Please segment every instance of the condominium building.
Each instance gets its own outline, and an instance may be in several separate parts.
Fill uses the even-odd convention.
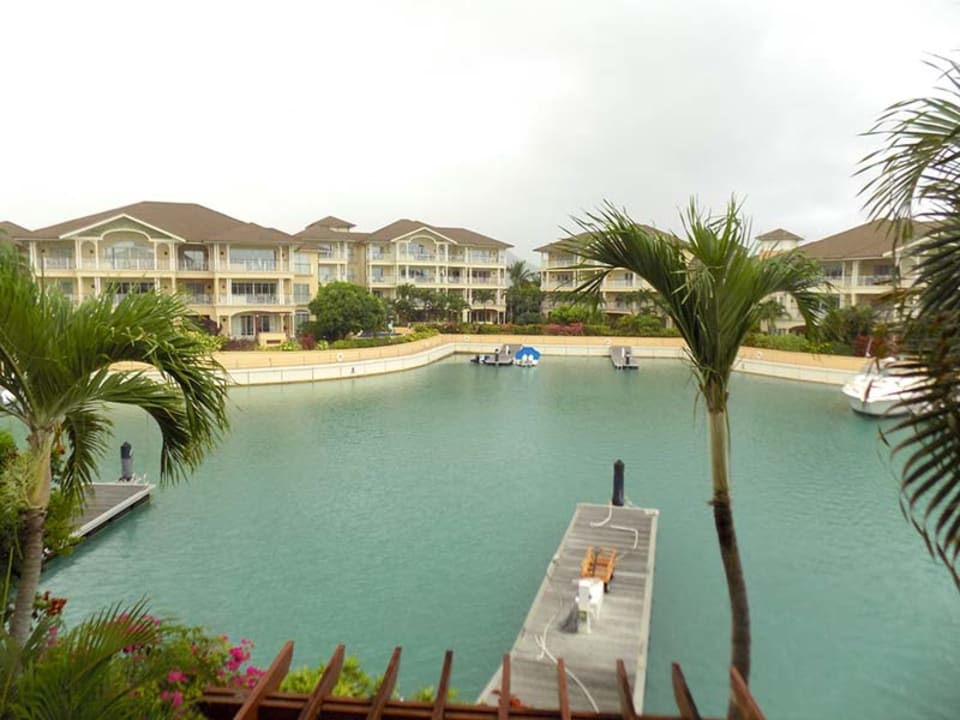
[[[590,271],[569,269],[582,263],[583,259],[570,249],[568,239],[548,244],[534,249],[541,255],[541,289],[548,295],[544,305],[544,311],[566,303],[564,293],[570,292],[588,277]],[[605,313],[613,315],[623,315],[637,312],[640,307],[641,291],[649,291],[649,285],[630,271],[618,269],[607,274],[600,289],[601,308]],[[585,240],[585,235],[579,235],[572,238],[575,245],[578,240]]]
[[[819,291],[839,307],[848,307],[866,304],[877,304],[887,299],[894,288],[895,277],[900,276],[901,284],[909,283],[912,275],[912,261],[895,252],[893,228],[888,221],[879,220],[866,223],[810,243],[802,244],[802,238],[781,228],[755,237],[761,253],[783,252],[797,248],[820,265],[827,282]],[[780,298],[787,315],[776,323],[777,329],[787,329],[803,323],[792,299],[785,296]],[[914,223],[915,231],[922,233],[930,226],[923,223]]]
[[[474,316],[495,320],[505,310],[505,249],[511,246],[462,228],[441,228],[403,219],[372,233],[352,232],[353,224],[328,215],[295,235],[234,218],[194,203],[140,202],[30,231],[10,223],[7,233],[23,248],[35,273],[46,282],[55,283],[75,301],[107,292],[119,299],[129,293],[153,291],[177,292],[184,296],[191,311],[216,323],[223,334],[272,344],[292,335],[309,316],[308,305],[321,285],[338,279],[362,285],[385,298],[394,297],[397,285],[406,282],[459,292],[474,305]],[[493,288],[495,302],[480,303],[471,293],[478,288]]]

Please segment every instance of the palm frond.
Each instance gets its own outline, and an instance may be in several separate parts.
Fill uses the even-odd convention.
[[[903,460],[901,475],[901,507],[925,542],[929,552],[943,562],[960,590],[960,63],[940,57],[931,64],[942,74],[937,96],[900,102],[885,111],[869,134],[882,138],[882,146],[862,160],[860,173],[870,176],[861,193],[867,195],[866,206],[874,218],[887,218],[903,226],[899,237],[909,237],[913,230],[921,238],[906,247],[906,256],[915,262],[915,281],[904,297],[898,329],[907,358],[896,364],[895,371],[913,379],[918,386],[910,401],[912,412],[885,434],[894,456]]]

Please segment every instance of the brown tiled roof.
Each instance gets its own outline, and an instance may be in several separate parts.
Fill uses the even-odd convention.
[[[220,233],[209,238],[210,241],[234,244],[246,244],[250,245],[263,244],[287,244],[297,242],[294,237],[277,229],[263,226],[253,223],[239,223]]]
[[[831,260],[881,258],[892,250],[895,236],[890,222],[885,220],[876,220],[807,244],[799,247],[809,257],[820,260]],[[929,227],[928,223],[914,222],[915,233],[921,233]]]
[[[785,243],[786,242],[802,242],[803,238],[782,228],[779,228],[756,236],[756,241]]]
[[[39,229],[29,234],[29,237],[37,239],[53,239],[120,215],[126,215],[173,234],[188,241],[197,242],[207,241],[241,223],[241,221],[198,204],[148,201],[144,201],[82,217]]]
[[[349,229],[355,227],[355,224],[354,224],[331,215],[328,215],[308,225],[306,229],[317,227],[330,228],[336,228]]]
[[[29,230],[17,224],[10,221],[0,221],[0,231],[5,234],[6,239],[12,241],[15,245],[19,245],[17,238],[30,234]]]
[[[534,249],[534,252],[547,252],[566,251],[568,243],[586,242],[590,234],[586,232],[573,234],[561,239],[544,245]],[[638,226],[650,231],[658,231],[658,229],[652,226],[644,224]]]
[[[295,238],[303,240],[332,240],[352,242],[368,239],[370,233],[339,230],[326,226],[312,224],[294,235]]]
[[[371,240],[389,241],[423,228],[439,233],[459,244],[465,245],[487,247],[508,248],[513,246],[465,228],[434,226],[420,221],[405,219],[400,219],[373,232],[369,236]]]

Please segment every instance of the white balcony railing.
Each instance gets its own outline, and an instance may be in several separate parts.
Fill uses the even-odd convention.
[[[435,262],[438,256],[434,253],[409,253],[401,251],[397,254],[401,261],[414,262]]]
[[[178,262],[178,270],[188,272],[200,272],[209,271],[209,262],[206,260],[198,261],[192,260],[188,260],[181,258]]]
[[[282,269],[281,264],[274,260],[256,259],[240,260],[231,260],[228,265],[229,270],[241,272],[275,272]]]
[[[100,259],[100,269],[115,270],[156,270],[156,262],[154,258],[141,257],[139,258],[111,258],[105,257]]]
[[[469,259],[472,264],[497,264],[500,258],[496,255],[491,255],[483,253],[470,253]]]
[[[392,275],[385,275],[387,274],[377,275],[375,274],[371,276],[370,282],[373,284],[383,285],[384,284],[395,284],[395,277]]]
[[[48,269],[73,269],[76,267],[74,259],[72,256],[41,256],[40,260],[41,268]]]
[[[368,257],[371,262],[394,262],[394,257],[392,253],[380,252],[370,252]]]
[[[184,301],[189,305],[208,305],[212,304],[212,297],[210,294],[202,293],[196,293],[194,294],[183,294]]]
[[[609,288],[631,288],[638,287],[637,281],[632,279],[607,279],[602,286]]]
[[[228,304],[237,305],[271,305],[284,304],[279,295],[269,294],[230,294],[227,298]]]

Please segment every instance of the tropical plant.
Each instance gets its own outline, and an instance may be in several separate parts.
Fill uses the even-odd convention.
[[[316,296],[308,305],[310,311],[317,319],[303,324],[302,331],[311,333],[316,337],[321,337],[329,341],[339,340],[351,333],[380,330],[384,327],[386,320],[386,311],[383,301],[364,288],[350,282],[330,282],[319,289]]]
[[[529,266],[525,260],[517,260],[507,265],[507,273],[511,286],[519,286],[535,282],[536,274]]]
[[[863,159],[860,172],[869,176],[863,190],[871,217],[892,220],[891,244],[916,266],[901,309],[900,348],[909,357],[896,365],[896,370],[918,382],[917,395],[910,400],[914,410],[885,434],[895,457],[903,457],[901,476],[901,507],[924,540],[930,553],[942,561],[960,590],[960,63],[943,57],[929,64],[940,73],[941,84],[932,96],[899,102],[886,109],[868,135],[882,139],[880,148]]]
[[[49,292],[37,284],[18,256],[0,251],[0,385],[14,397],[10,403],[0,404],[0,416],[7,415],[23,423],[28,431],[23,480],[26,507],[22,514],[21,573],[11,625],[12,638],[22,643],[28,635],[43,553],[43,528],[51,497],[53,449],[66,445],[61,488],[77,498],[94,476],[97,459],[106,447],[112,425],[105,411],[105,403],[130,404],[147,410],[161,431],[160,480],[177,480],[196,467],[227,425],[225,380],[220,367],[193,336],[179,331],[188,311],[179,298],[161,293],[130,294],[115,305],[113,297],[104,294],[76,306],[59,292]],[[116,372],[110,366],[123,360],[147,364],[160,376],[139,370]]]
[[[776,293],[792,294],[810,327],[815,326],[817,299],[812,291],[820,281],[817,268],[796,251],[763,258],[751,251],[749,224],[742,218],[739,205],[732,199],[722,216],[704,215],[693,200],[683,218],[686,240],[636,223],[624,212],[609,204],[578,222],[586,234],[570,241],[569,248],[584,260],[576,269],[588,275],[576,292],[597,295],[606,276],[616,269],[628,269],[647,282],[686,342],[686,354],[691,363],[708,416],[714,522],[727,583],[732,617],[731,663],[747,681],[750,673],[750,620],[747,590],[734,526],[729,475],[729,432],[728,413],[729,379],[740,346],[762,310],[762,301]]]
[[[496,298],[496,291],[492,289],[475,289],[472,293],[473,302],[485,305],[495,302]]]

